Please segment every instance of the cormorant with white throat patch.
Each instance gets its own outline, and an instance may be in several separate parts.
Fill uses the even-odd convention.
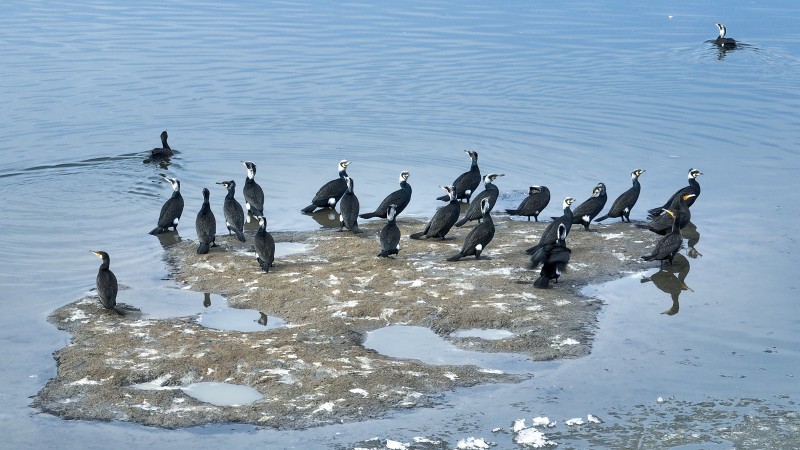
[[[254,217],[263,216],[264,202],[264,193],[262,188],[254,179],[256,172],[256,165],[250,161],[242,161],[247,170],[247,177],[243,189],[243,194],[245,202],[245,208],[248,213],[246,220],[248,223],[250,219],[249,216],[251,213]]]
[[[641,190],[641,186],[638,178],[646,171],[642,169],[636,169],[631,174],[632,187],[621,194],[613,203],[608,214],[595,219],[595,222],[600,222],[608,218],[621,218],[622,222],[630,222],[630,214],[639,197]]]
[[[538,221],[538,216],[550,202],[550,191],[548,187],[544,186],[530,186],[528,195],[520,204],[517,209],[506,209],[506,211],[509,215],[526,216],[529,222],[532,215],[537,223]]]
[[[680,196],[691,193],[695,194],[695,196],[687,200],[687,206],[691,207],[699,195],[701,190],[700,185],[696,178],[704,174],[697,169],[690,169],[688,173],[688,179],[689,185],[678,190],[669,198],[665,204],[660,207],[648,210],[648,218],[652,218],[662,214],[663,211],[670,209]]]
[[[532,255],[540,248],[545,245],[555,242],[558,238],[558,229],[559,225],[564,224],[566,235],[570,232],[573,221],[573,213],[571,209],[571,206],[575,201],[573,197],[566,197],[562,203],[563,211],[563,215],[553,220],[545,229],[541,236],[538,244],[525,250],[527,254]]]
[[[463,150],[467,153],[471,160],[471,167],[469,171],[463,173],[456,178],[452,185],[456,190],[456,199],[460,201],[462,199],[469,203],[470,199],[474,192],[480,184],[482,178],[481,177],[480,170],[478,166],[478,154],[476,151],[468,150]],[[438,200],[449,201],[450,197],[448,194],[437,198]]]
[[[408,171],[403,171],[400,175],[400,189],[389,194],[379,205],[374,212],[362,214],[358,217],[365,219],[376,217],[387,218],[387,214],[389,205],[394,204],[396,207],[396,211],[395,215],[399,215],[406,207],[410,201],[412,193],[412,189],[410,185],[407,181],[410,175]]]
[[[480,202],[483,218],[482,222],[475,226],[465,238],[462,248],[457,254],[448,258],[447,261],[457,261],[467,256],[474,255],[476,259],[479,259],[481,254],[492,240],[495,233],[495,227],[490,213],[491,209],[489,205],[489,198],[483,198]]]
[[[603,209],[607,200],[606,188],[604,183],[598,183],[594,189],[591,197],[579,205],[573,212],[573,224],[582,224],[586,230],[589,230],[589,226],[591,222]]]
[[[557,284],[559,276],[564,272],[571,255],[571,251],[566,245],[565,241],[567,233],[565,225],[562,223],[558,225],[556,241],[545,245],[537,249],[531,258],[530,268],[533,270],[541,264],[540,277],[534,282],[534,286],[538,288],[547,288],[551,279]]]
[[[180,190],[180,182],[175,178],[165,178],[166,181],[170,183],[174,191],[172,195],[162,206],[156,228],[150,231],[149,234],[156,235],[167,231],[170,227],[177,231],[177,227],[184,207],[184,200],[181,195]]]
[[[455,227],[460,227],[470,221],[475,220],[481,221],[483,214],[481,202],[485,198],[487,198],[490,212],[493,208],[499,195],[499,190],[493,183],[497,178],[505,175],[493,173],[485,176],[484,179],[484,190],[479,194],[475,198],[465,213],[463,218],[455,223]]]
[[[380,239],[381,251],[378,256],[387,258],[392,255],[398,255],[400,248],[400,242],[401,234],[399,228],[396,223],[397,205],[393,204],[389,204],[387,212],[387,222],[380,232],[379,239]]]
[[[352,178],[349,176],[345,178],[347,186],[347,190],[340,200],[340,231],[346,228],[355,234],[362,233],[358,226],[358,217],[360,206],[359,201],[354,192],[354,183]]]
[[[411,234],[409,238],[416,239],[438,238],[443,239],[458,219],[460,212],[460,203],[456,197],[456,189],[450,186],[441,186],[442,189],[446,191],[450,199],[448,204],[438,209],[428,223],[425,229],[421,232]]]
[[[102,262],[99,268],[96,280],[96,287],[99,298],[102,305],[105,309],[115,311],[117,314],[125,316],[125,312],[116,306],[116,299],[118,291],[118,284],[117,279],[113,272],[109,269],[110,263],[110,258],[107,252],[101,251],[92,251],[97,257],[101,258]]]
[[[346,168],[351,164],[346,160],[341,160],[338,164],[338,170],[339,178],[330,181],[324,184],[317,192],[313,198],[311,204],[300,211],[308,215],[318,208],[334,208],[336,204],[346,192],[347,186],[345,179],[347,176]]]
[[[243,231],[244,223],[244,213],[241,205],[234,197],[236,184],[234,180],[230,180],[216,183],[227,189],[227,193],[224,202],[223,208],[226,224],[229,234],[235,233],[240,242],[245,242],[245,236]]]
[[[731,49],[736,48],[737,45],[735,40],[731,38],[725,37],[727,31],[725,25],[718,23],[714,24],[718,28],[719,35],[714,42],[717,46],[723,49]]]

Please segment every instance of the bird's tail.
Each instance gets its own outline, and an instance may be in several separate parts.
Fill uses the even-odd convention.
[[[257,258],[257,260],[263,272],[269,272],[270,264],[269,264],[264,260],[260,259],[262,258]]]
[[[197,249],[197,254],[208,254],[209,252],[209,244],[204,242],[200,242]]]
[[[376,212],[372,212],[370,213],[366,213],[359,215],[360,218],[365,219],[369,219],[375,217],[379,216],[378,215]]]
[[[246,241],[243,231],[236,229],[234,229],[234,231],[239,241],[244,242]]]
[[[156,235],[164,232],[166,229],[159,226],[157,226],[157,227],[150,231],[149,234],[154,235]]]
[[[450,198],[449,195],[445,195],[443,196],[438,197],[435,199],[442,201],[449,201]]]
[[[505,209],[506,213],[510,215],[518,215],[519,213],[519,209]]]
[[[362,229],[361,231],[357,224],[354,224],[350,229],[353,234],[358,234],[363,233]]]
[[[641,259],[645,261],[652,261],[654,257],[653,255],[644,255],[646,256],[641,256]]]
[[[424,235],[425,237],[425,233],[424,231],[422,232],[414,233],[409,236],[412,239],[418,240],[423,238]]]
[[[662,207],[658,207],[658,208],[649,209],[648,212],[648,218],[650,218],[651,219],[660,215],[664,212]]]
[[[595,219],[593,220],[596,222],[601,222],[609,217],[609,215],[604,215]]]
[[[541,275],[534,283],[534,287],[539,288],[547,288],[549,285],[549,277],[547,277],[543,275]]]
[[[454,224],[456,227],[460,227],[467,223],[469,220],[466,216],[465,217],[458,221]]]
[[[310,214],[311,213],[316,209],[316,205],[312,204],[302,209],[301,212],[306,214]]]
[[[126,314],[126,312],[118,306],[116,306],[116,305],[112,308],[114,312],[121,316],[125,316]]]
[[[447,261],[456,261],[460,260],[463,256],[460,252],[456,254],[448,258],[447,257]]]
[[[525,253],[529,255],[533,255],[541,246],[543,244],[538,244],[525,250]]]

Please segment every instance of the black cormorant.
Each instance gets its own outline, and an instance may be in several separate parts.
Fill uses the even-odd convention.
[[[607,201],[607,195],[604,183],[600,183],[593,189],[593,193],[591,197],[579,205],[573,212],[573,224],[582,224],[586,230],[589,230],[589,226],[591,222],[603,209]]]
[[[395,220],[397,212],[397,205],[393,204],[388,205],[387,218],[387,222],[380,232],[379,238],[380,238],[381,251],[377,256],[384,257],[388,257],[391,255],[398,255],[400,248],[400,242],[401,234]]]
[[[122,316],[126,313],[116,306],[116,299],[118,291],[118,284],[115,274],[109,269],[110,263],[110,257],[105,251],[91,251],[98,257],[102,259],[96,279],[96,289],[102,305],[105,309],[112,310]]]
[[[168,137],[168,134],[166,130],[163,130],[160,135],[162,146],[157,148],[153,148],[150,152],[150,155],[147,161],[158,159],[171,157],[174,153],[167,141]]]
[[[251,213],[254,217],[263,216],[264,200],[264,195],[263,190],[259,184],[254,179],[256,172],[256,165],[250,161],[241,161],[247,169],[247,177],[243,189],[243,194],[245,202],[245,207],[248,213],[246,219],[249,223],[249,216]]]
[[[490,213],[491,209],[489,203],[489,198],[483,198],[480,202],[483,218],[482,222],[475,226],[465,238],[462,248],[458,253],[448,258],[447,261],[457,261],[464,257],[474,255],[476,259],[479,259],[482,252],[491,241],[495,233],[495,227]]]
[[[517,209],[506,209],[506,211],[509,215],[526,216],[529,222],[532,215],[537,223],[538,221],[538,216],[549,203],[550,199],[550,190],[545,186],[531,186],[527,197],[522,201]]]
[[[447,192],[450,202],[436,211],[422,232],[411,234],[410,238],[414,239],[437,238],[444,239],[447,234],[458,219],[460,212],[460,206],[459,201],[456,197],[456,192],[454,188],[450,186],[442,186],[441,188]]]
[[[676,202],[670,206],[669,210],[675,213],[678,226],[681,230],[691,221],[691,212],[687,205],[687,201],[695,195],[693,194],[685,194],[677,197]],[[653,217],[649,224],[640,226],[646,228],[660,235],[665,235],[671,230],[673,222],[672,218],[668,215],[661,215]]]
[[[154,235],[167,231],[171,227],[176,231],[184,206],[184,200],[180,192],[180,181],[174,178],[165,178],[166,181],[170,183],[174,191],[172,195],[163,205],[161,209],[157,225],[149,234]]]
[[[204,199],[201,209],[198,213],[196,219],[196,232],[199,243],[197,250],[197,254],[208,254],[210,246],[215,246],[216,220],[209,201],[210,193],[208,189],[204,188],[202,192]]]
[[[545,245],[537,249],[531,258],[531,262],[530,267],[532,270],[542,264],[539,278],[534,282],[534,286],[538,288],[547,288],[551,279],[557,284],[558,279],[565,269],[570,259],[571,251],[566,245],[565,240],[567,235],[566,226],[562,223],[558,225],[556,241]]]
[[[412,189],[410,185],[407,181],[410,175],[408,171],[403,171],[400,175],[400,189],[393,192],[386,197],[384,199],[375,210],[374,212],[362,214],[359,217],[366,219],[375,217],[386,218],[389,205],[394,204],[396,205],[396,215],[399,215],[403,211],[410,201],[412,193]]]
[[[659,260],[663,264],[663,260],[669,260],[671,265],[674,257],[681,248],[683,239],[679,227],[677,215],[668,209],[664,211],[673,218],[672,231],[660,239],[650,255],[642,256],[641,258],[646,261]]]
[[[347,176],[346,169],[350,163],[346,160],[341,160],[338,165],[339,178],[330,181],[324,184],[317,192],[313,199],[311,204],[301,210],[304,213],[309,214],[318,208],[334,208],[336,204],[341,198],[347,190],[347,185],[345,179]]]
[[[622,222],[630,222],[630,214],[637,201],[640,194],[641,186],[638,178],[646,171],[642,169],[636,169],[631,174],[632,187],[621,194],[613,203],[608,214],[595,219],[595,222],[600,222],[608,218],[621,218]]]
[[[471,160],[471,167],[469,171],[463,173],[456,178],[452,186],[454,186],[456,190],[456,197],[459,201],[463,199],[468,203],[472,195],[480,184],[482,178],[481,177],[480,170],[478,166],[478,153],[471,150],[463,150],[467,153]],[[450,197],[448,194],[437,198],[438,200],[449,201]]]
[[[716,26],[719,32],[719,36],[715,39],[714,43],[719,47],[725,49],[731,49],[736,48],[736,42],[734,39],[725,37],[726,33],[726,29],[725,25],[716,22]]]
[[[493,183],[497,178],[505,175],[493,173],[485,176],[484,179],[484,190],[479,194],[475,198],[465,213],[463,218],[455,223],[455,227],[460,227],[470,221],[475,220],[481,221],[483,214],[481,203],[484,198],[488,199],[490,212],[493,208],[499,195],[499,190]]]
[[[234,180],[230,180],[216,183],[227,189],[227,193],[224,202],[223,209],[227,228],[230,234],[235,233],[241,242],[245,242],[245,236],[243,232],[244,222],[244,213],[242,207],[234,197],[236,184]]]
[[[255,248],[257,256],[257,260],[263,272],[269,272],[270,267],[274,266],[275,244],[273,236],[266,230],[267,223],[266,218],[258,215],[259,227],[255,234],[254,238]]]
[[[680,196],[691,193],[695,194],[695,197],[690,198],[687,202],[687,206],[690,208],[699,196],[701,189],[697,177],[704,174],[698,170],[694,169],[690,169],[688,173],[688,179],[689,185],[678,190],[660,207],[648,210],[648,218],[652,218],[658,216],[666,209],[670,209]]]
[[[570,207],[575,201],[573,197],[566,197],[562,203],[563,211],[563,215],[553,220],[545,229],[541,236],[538,244],[526,250],[527,254],[532,255],[540,248],[545,245],[556,241],[558,237],[558,227],[561,223],[565,226],[566,234],[569,234],[573,220],[573,213]]]
[[[340,221],[340,231],[346,228],[356,234],[358,233],[362,233],[358,226],[358,216],[360,208],[360,204],[358,199],[354,192],[353,179],[349,176],[345,178],[347,187],[347,189],[340,202],[340,213],[339,217]]]

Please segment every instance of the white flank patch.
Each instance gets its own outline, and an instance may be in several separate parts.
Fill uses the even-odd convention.
[[[333,409],[335,405],[331,402],[326,402],[321,405],[310,414],[315,414],[319,412],[332,412]]]
[[[565,421],[564,423],[569,426],[574,426],[583,425],[584,423],[583,419],[581,418],[573,418]]]
[[[554,446],[558,444],[546,438],[546,436],[541,432],[534,428],[528,428],[520,431],[514,438],[515,442],[521,445],[534,448],[542,448],[546,446]]]
[[[349,392],[356,394],[362,395],[364,398],[369,397],[369,393],[365,390],[360,388],[354,388],[356,389],[351,389]]]
[[[483,248],[484,247],[480,244],[478,244],[475,248],[476,251],[481,251]]]
[[[489,449],[491,445],[482,438],[469,437],[469,438],[459,440],[456,447],[458,449],[465,449],[469,450],[478,449]]]

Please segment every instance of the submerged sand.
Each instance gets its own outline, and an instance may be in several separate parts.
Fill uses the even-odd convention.
[[[404,237],[397,258],[378,258],[377,235],[385,221],[375,220],[362,224],[362,235],[326,229],[310,232],[272,232],[277,243],[308,243],[311,251],[279,258],[269,273],[261,273],[252,253],[252,232],[244,244],[228,236],[217,237],[218,245],[207,255],[196,255],[196,243],[183,240],[164,252],[178,282],[195,291],[223,294],[233,307],[253,309],[285,319],[287,327],[251,332],[222,331],[199,326],[195,316],[156,320],[133,306],[124,318],[102,309],[96,297],[87,297],[58,309],[50,316],[54,325],[73,334],[69,345],[55,353],[58,372],[35,397],[34,407],[64,418],[125,421],[170,428],[225,422],[249,423],[272,428],[300,428],[380,417],[396,409],[435,405],[446,391],[483,383],[519,381],[534,374],[511,374],[464,365],[429,365],[413,359],[396,359],[363,347],[366,332],[391,325],[425,326],[460,348],[490,352],[514,352],[538,361],[579,357],[589,353],[600,302],[580,295],[581,287],[659,265],[640,261],[640,256],[649,252],[658,237],[632,224],[593,225],[589,233],[576,225],[568,239],[573,259],[561,282],[545,290],[532,288],[538,273],[528,269],[525,249],[535,244],[547,223],[525,222],[498,215],[494,220],[498,231],[480,259],[468,258],[455,263],[444,259],[458,251],[472,224],[453,230],[448,240],[410,240],[408,234],[424,229],[423,221],[402,217],[398,222]],[[264,398],[242,406],[218,406],[197,400],[178,388],[200,382],[221,382],[249,386],[261,393]],[[476,329],[502,329],[514,334],[502,340],[455,336],[454,331]],[[160,390],[139,390],[133,384],[153,382]]]

